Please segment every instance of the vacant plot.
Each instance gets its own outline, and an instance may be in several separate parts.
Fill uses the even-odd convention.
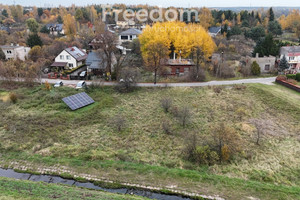
[[[68,167],[72,172],[89,174],[121,182],[129,182],[162,187],[167,186],[193,192],[199,192],[203,194],[213,194],[231,198],[238,198],[252,196],[267,199],[281,198],[286,199],[297,199],[300,194],[300,170],[299,166],[300,138],[300,94],[278,85],[272,86],[253,84],[246,87],[176,88],[144,88],[128,94],[119,94],[112,87],[90,88],[87,92],[97,103],[73,112],[62,102],[61,98],[78,93],[73,89],[64,87],[46,91],[42,86],[31,88],[19,88],[12,91],[18,95],[18,103],[0,102],[0,147],[1,151],[0,164],[4,166],[10,166],[12,161],[16,161],[21,166],[29,165],[31,170],[39,168],[59,165]],[[214,132],[221,122],[235,130],[240,138],[239,142],[240,150],[227,160],[210,165],[210,166],[188,161],[184,153],[190,136],[195,136],[202,145],[215,142]],[[189,119],[186,126],[182,125],[182,115],[177,115],[186,106],[189,110]],[[172,103],[169,113],[161,106],[161,100],[166,97],[170,98]],[[116,122],[122,123],[122,129],[116,128]],[[257,144],[258,130],[260,128],[259,143]],[[2,93],[12,92],[7,90]],[[258,126],[258,121],[262,126]]]

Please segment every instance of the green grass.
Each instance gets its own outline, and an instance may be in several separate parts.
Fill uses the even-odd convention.
[[[90,200],[94,199],[119,200],[137,200],[148,199],[146,198],[139,197],[127,195],[114,194],[100,191],[96,191],[74,187],[56,184],[49,184],[41,182],[34,182],[21,180],[17,180],[6,178],[0,178],[0,199],[60,199],[83,199]]]
[[[141,88],[130,94],[120,94],[110,87],[103,87],[99,89],[90,89],[87,93],[97,102],[80,110],[73,112],[62,102],[61,98],[77,93],[73,88],[61,87],[51,91],[46,91],[39,87],[13,89],[20,96],[17,104],[0,102],[0,145],[1,155],[0,162],[1,166],[11,166],[11,161],[17,161],[19,168],[26,165],[28,170],[37,171],[42,168],[65,166],[74,174],[89,174],[95,177],[109,179],[118,182],[127,182],[160,187],[173,186],[177,189],[209,195],[218,195],[233,199],[239,199],[249,196],[259,197],[263,199],[298,199],[300,183],[299,168],[300,159],[298,155],[300,148],[298,137],[300,130],[300,94],[279,85],[271,85],[251,84],[244,90],[237,90],[231,87],[223,87],[221,93],[215,93],[213,88]],[[243,151],[234,157],[231,162],[210,166],[199,166],[186,160],[182,153],[185,146],[185,137],[193,132],[199,137],[208,136],[212,133],[214,126],[222,121],[238,130],[243,140]],[[173,98],[173,107],[190,106],[192,110],[192,121],[186,128],[182,127],[172,114],[164,112],[160,105],[161,98],[166,96]],[[265,136],[259,146],[255,144],[255,127],[250,123],[251,119],[260,119],[269,124],[271,132]],[[122,132],[118,132],[112,124],[113,118],[119,114],[126,119],[126,127]],[[161,122],[169,119],[172,129],[171,134],[165,134],[161,127]],[[244,115],[240,116],[237,110],[244,110]]]

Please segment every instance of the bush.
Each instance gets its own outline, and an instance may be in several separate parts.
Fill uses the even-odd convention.
[[[170,121],[166,120],[165,119],[162,123],[162,128],[164,132],[164,133],[169,134],[171,134],[171,125]]]
[[[254,61],[251,66],[251,71],[252,75],[260,75],[261,71],[260,67],[259,66],[256,61]]]
[[[296,80],[292,79],[287,79],[287,82],[294,85],[298,85],[298,82]]]
[[[126,120],[123,116],[119,115],[115,116],[112,120],[112,123],[111,123],[118,132],[120,132],[125,128],[126,124]]]
[[[191,109],[189,107],[185,106],[179,109],[178,110],[175,117],[176,117],[183,127],[184,127],[190,122],[192,115]]]
[[[10,93],[9,96],[10,101],[14,104],[17,103],[18,98],[16,94],[14,93]]]
[[[201,164],[205,164],[212,165],[216,163],[219,159],[219,157],[216,152],[211,150],[209,147],[210,146],[197,146],[194,152],[194,156],[193,154],[196,163]]]
[[[168,113],[170,108],[171,108],[172,104],[172,99],[168,97],[164,97],[166,98],[161,99],[161,105],[165,112]]]
[[[288,74],[286,75],[287,79],[292,79],[296,80],[296,74]]]
[[[190,71],[184,81],[187,82],[199,81],[201,82],[205,81],[206,77],[205,74],[205,70],[200,67],[199,68],[197,73],[197,69],[196,67],[192,67],[190,70]]]
[[[140,72],[138,68],[134,68],[126,67],[122,69],[120,73],[120,79],[117,86],[116,87],[117,91],[121,92],[122,93],[130,92],[135,90],[138,79],[139,81],[140,76]]]
[[[300,73],[297,73],[296,75],[296,79],[299,83],[300,81]]]
[[[284,75],[281,75],[276,78],[276,79],[280,81],[286,81],[287,79],[288,78]]]
[[[234,68],[233,66],[228,66],[228,63],[224,62],[225,63],[221,63],[220,66],[219,73],[219,77],[224,78],[231,78],[235,77],[235,73]]]

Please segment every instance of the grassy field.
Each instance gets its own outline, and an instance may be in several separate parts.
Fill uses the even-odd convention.
[[[86,92],[97,102],[73,113],[60,99],[78,92],[73,89],[65,87],[47,91],[40,86],[32,88],[25,88],[21,87],[10,90],[4,88],[0,90],[0,148],[1,152],[0,165],[5,166],[17,165],[21,168],[25,166],[32,171],[38,171],[42,168],[57,168],[66,167],[70,174],[88,174],[94,177],[109,179],[119,182],[126,182],[152,186],[173,188],[186,191],[210,195],[219,195],[226,198],[235,199],[243,199],[251,196],[263,199],[300,199],[300,155],[300,94],[279,85],[270,86],[258,84],[249,85],[244,89],[238,89],[230,86],[222,87],[219,92],[214,88],[142,88],[132,93],[126,94],[119,94],[113,88],[105,87],[94,89],[90,89]],[[224,122],[235,129],[243,140],[243,150],[229,162],[210,166],[203,166],[187,161],[183,155],[187,137],[193,133],[200,138],[210,135],[220,122]],[[180,108],[186,104],[192,109],[191,123],[186,127],[182,127],[172,114],[164,112],[160,105],[160,100],[164,97],[170,97],[173,101],[173,107]],[[259,145],[255,144],[256,128],[251,122],[258,119],[265,124],[265,133]],[[119,133],[113,126],[115,116],[122,116],[126,121],[126,128]],[[18,102],[13,104],[7,100],[7,95],[13,91],[18,95]],[[162,121],[170,121],[171,133],[166,135],[162,128]]]
[[[6,200],[13,199],[34,199],[38,200],[43,199],[80,199],[91,200],[95,199],[100,200],[98,199],[113,200],[145,200],[148,198],[136,197],[131,195],[127,195],[111,194],[106,192],[87,190],[89,189],[82,189],[77,187],[73,187],[56,184],[49,184],[41,182],[35,183],[35,182],[2,178],[0,176],[0,199]]]

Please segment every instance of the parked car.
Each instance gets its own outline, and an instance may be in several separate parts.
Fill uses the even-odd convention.
[[[85,81],[81,81],[77,83],[76,88],[77,89],[82,89],[87,87],[87,85]]]
[[[87,74],[87,71],[82,71],[79,76],[81,78],[85,78]]]
[[[61,81],[59,81],[55,83],[54,85],[55,89],[57,87],[62,87],[63,86],[63,82]]]

